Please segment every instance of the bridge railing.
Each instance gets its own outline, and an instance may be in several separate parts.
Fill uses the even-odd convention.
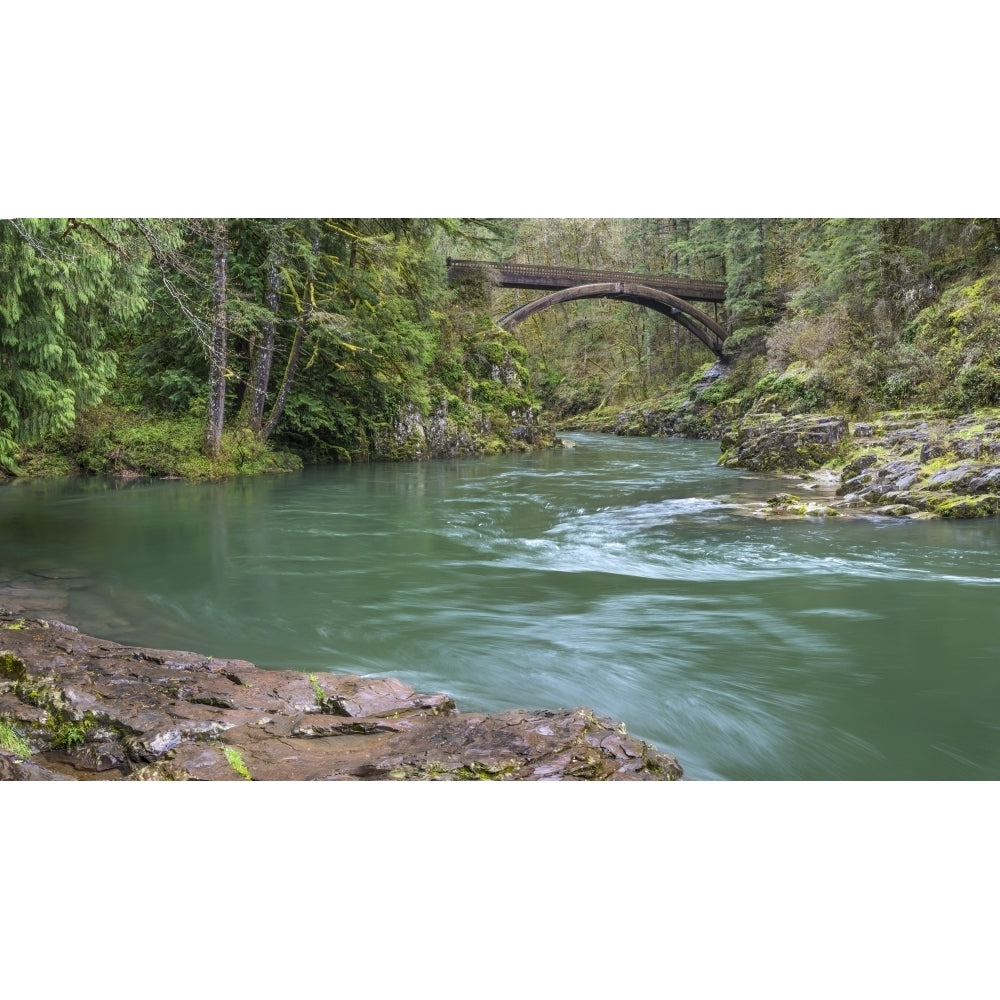
[[[494,283],[502,287],[522,287],[544,289],[557,289],[592,283],[615,282],[634,282],[643,284],[698,301],[725,302],[726,283],[605,269],[593,269],[448,258],[448,278],[458,277],[463,272],[491,272]]]

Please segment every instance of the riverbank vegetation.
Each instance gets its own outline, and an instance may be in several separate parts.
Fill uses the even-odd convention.
[[[207,478],[296,467],[304,462],[418,458],[532,448],[553,442],[538,419],[538,402],[527,386],[525,355],[515,340],[492,323],[483,297],[446,286],[444,258],[448,252],[492,245],[503,226],[490,220],[406,219],[19,219],[0,222],[0,470],[15,474],[86,472]]]
[[[888,410],[930,408],[956,414],[1000,404],[1000,219],[597,219],[589,220],[520,220],[506,249],[515,259],[569,266],[598,266],[726,282],[728,299],[717,315],[728,330],[729,368],[710,387],[702,382],[716,358],[685,330],[658,313],[605,300],[574,301],[537,314],[522,324],[517,333],[532,359],[531,384],[552,416],[566,425],[647,432],[635,413],[686,415],[686,430],[717,437],[718,426],[751,412],[803,413],[834,409],[856,417]],[[692,385],[700,385],[700,423],[692,423],[685,404]],[[512,308],[532,292],[498,292],[497,309]]]
[[[0,222],[0,470],[16,474],[85,472],[206,478],[298,467],[303,462],[417,458],[490,453],[549,445],[554,440],[540,414],[567,426],[641,434],[674,433],[719,438],[738,421],[758,415],[836,412],[860,419],[883,411],[924,410],[956,416],[1000,405],[1000,219],[20,219]],[[730,332],[725,366],[669,316],[610,300],[578,300],[538,313],[509,334],[493,320],[538,293],[445,282],[447,255],[658,273],[726,282],[727,300],[714,314]]]
[[[602,259],[625,270],[641,270],[643,261],[680,276],[726,282],[727,298],[721,317],[730,332],[721,362],[667,318],[647,311],[584,303],[534,316],[517,333],[536,344],[532,384],[561,426],[633,435],[680,435],[721,439],[723,465],[810,474],[819,469],[839,487],[836,508],[901,516],[988,517],[1000,512],[1000,255],[1000,219],[701,219],[586,221],[591,240],[616,249]],[[534,222],[525,227],[531,252],[546,262],[575,264],[581,221]]]

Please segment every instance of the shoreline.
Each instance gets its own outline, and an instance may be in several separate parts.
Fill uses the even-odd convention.
[[[673,437],[720,441],[719,465],[799,479],[803,490],[834,494],[819,503],[791,492],[781,492],[752,513],[758,516],[883,516],[920,519],[935,518],[974,519],[1000,516],[1000,407],[951,417],[932,410],[889,411],[864,419],[835,412],[791,414],[767,412],[749,414],[738,420],[719,423],[709,414],[712,434],[689,434],[675,430],[684,415],[664,410],[623,411],[616,427],[561,426],[556,433],[573,430],[633,437]],[[641,413],[643,432],[621,431],[622,418]]]
[[[346,780],[679,780],[684,771],[675,757],[628,735],[626,725],[585,708],[463,713],[447,694],[422,694],[393,678],[264,669],[243,660],[214,658],[191,652],[128,646],[87,635],[61,621],[28,617],[0,608],[0,780],[252,780],[285,781]]]

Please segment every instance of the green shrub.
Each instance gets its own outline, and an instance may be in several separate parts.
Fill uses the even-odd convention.
[[[204,419],[197,415],[143,418],[138,414],[102,406],[83,415],[61,445],[84,472],[102,475],[122,474],[155,477],[176,477],[191,480],[221,479],[237,475],[289,471],[301,467],[301,460],[261,442],[247,429],[228,429],[223,434],[220,455],[216,461],[203,454]]]
[[[764,375],[753,387],[752,395],[755,399],[754,409],[768,409],[786,413],[796,413],[813,411],[823,408],[829,395],[828,387],[824,379],[818,374],[804,372],[801,374],[793,370],[780,373],[771,372]]]
[[[70,752],[85,742],[87,735],[95,724],[92,716],[88,713],[82,719],[76,720],[68,718],[59,719],[54,715],[51,724],[54,731],[52,744],[54,748]]]

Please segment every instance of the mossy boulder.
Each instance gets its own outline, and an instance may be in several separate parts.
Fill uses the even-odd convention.
[[[839,512],[836,508],[822,503],[803,499],[796,495],[787,493],[780,493],[769,499],[763,507],[756,511],[757,515],[763,517],[817,517],[836,516]]]
[[[973,518],[994,517],[1000,515],[1000,496],[994,494],[976,495],[977,496],[961,495],[957,496],[951,495],[932,500],[929,505],[931,512],[943,518]]]
[[[720,463],[725,466],[749,469],[753,471],[804,471],[819,468],[837,457],[848,434],[847,418],[840,415],[805,415],[785,417],[779,414],[758,414],[746,417],[722,439],[723,454]]]

